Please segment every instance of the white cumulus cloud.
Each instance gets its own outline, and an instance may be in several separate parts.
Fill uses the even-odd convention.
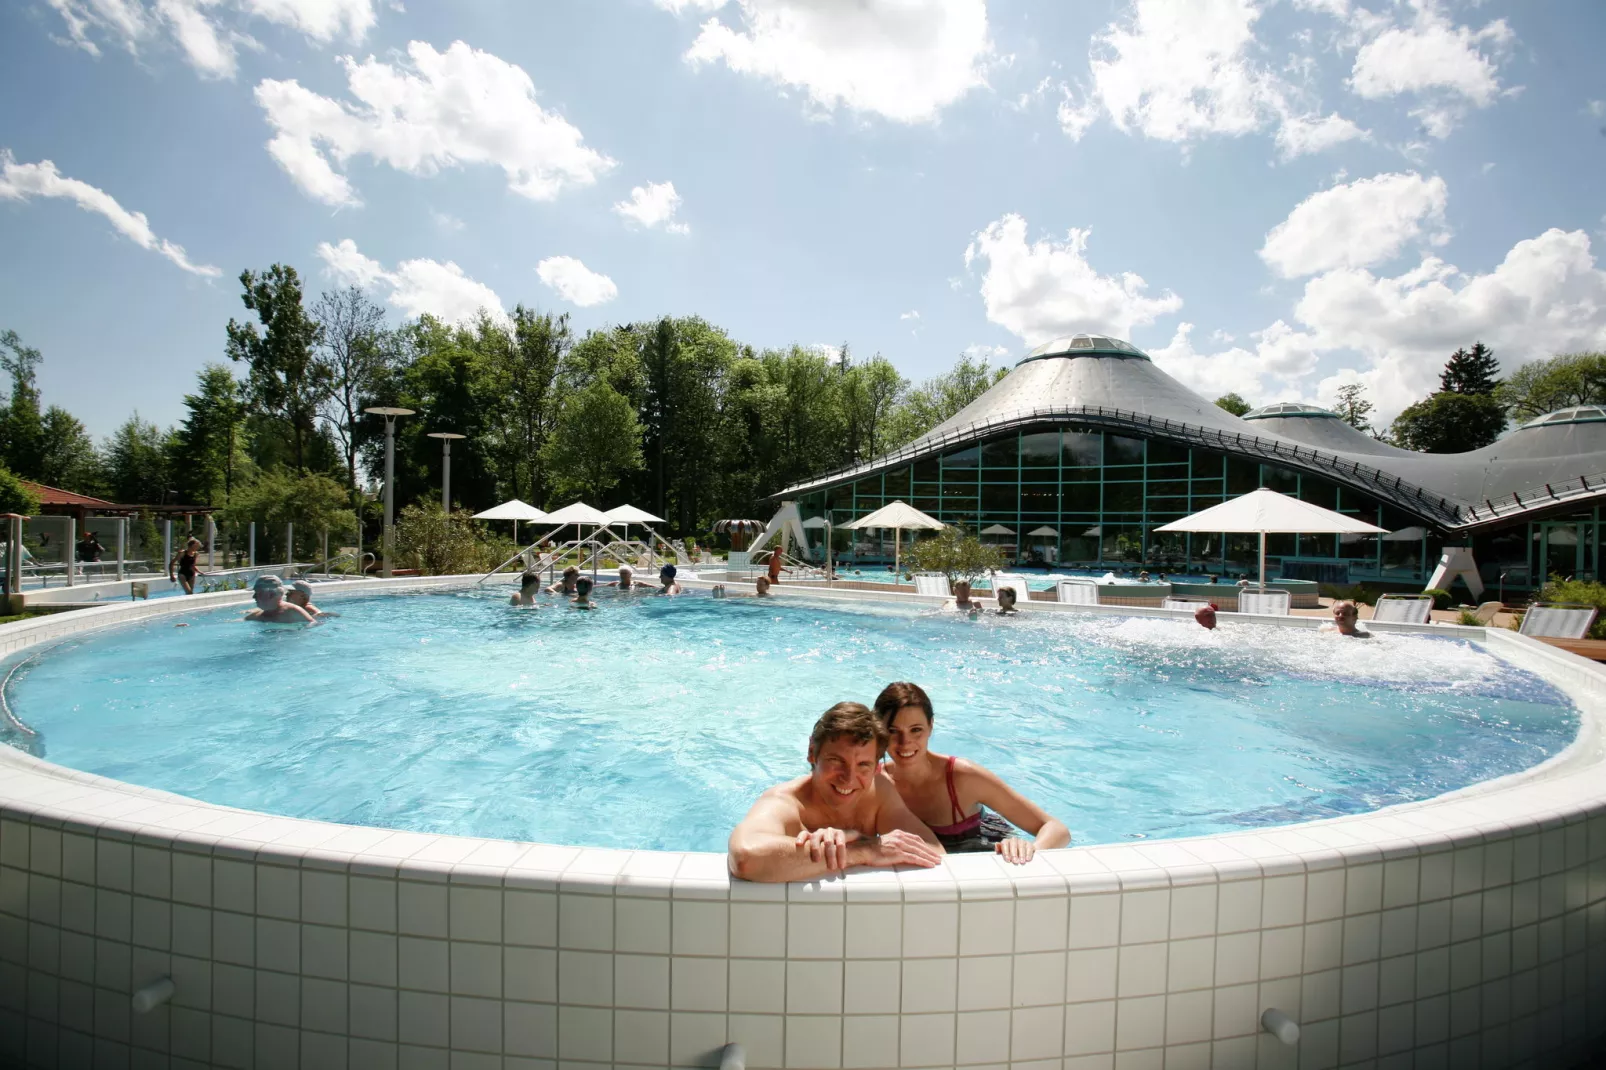
[[[100,55],[99,41],[107,41],[136,55],[151,44],[175,45],[193,68],[204,77],[230,79],[236,75],[238,47],[256,47],[256,43],[243,28],[255,19],[297,32],[322,45],[341,37],[358,44],[377,21],[372,0],[47,0],[63,19],[69,42],[94,55]]]
[[[1135,325],[1151,323],[1158,316],[1179,310],[1183,301],[1169,291],[1158,297],[1147,296],[1145,279],[1129,271],[1118,276],[1099,274],[1085,257],[1089,230],[1072,228],[1063,242],[1048,238],[1028,242],[1026,219],[1011,212],[978,232],[964,253],[967,266],[979,259],[988,262],[980,289],[988,319],[1021,337],[1029,346],[1080,331],[1107,333],[1128,339]]]
[[[1090,59],[1090,84],[1079,101],[1069,94],[1058,110],[1061,128],[1077,140],[1102,116],[1119,129],[1159,140],[1186,143],[1208,136],[1239,136],[1275,127],[1277,145],[1284,159],[1321,151],[1367,134],[1354,121],[1314,109],[1301,91],[1261,59],[1254,28],[1262,9],[1254,0],[1134,0],[1127,21],[1114,23],[1093,38]]]
[[[704,25],[685,57],[692,64],[723,63],[733,71],[804,90],[815,107],[827,113],[840,107],[905,123],[929,122],[970,91],[986,85],[984,64],[992,52],[985,0],[739,0],[740,29],[712,17]]]
[[[1469,104],[1480,108],[1489,106],[1500,96],[1499,59],[1516,37],[1504,19],[1495,19],[1478,30],[1453,24],[1433,0],[1417,0],[1415,19],[1408,25],[1388,27],[1363,44],[1357,53],[1349,82],[1351,89],[1361,97],[1377,101],[1411,93],[1424,101],[1409,114],[1418,119],[1427,135],[1440,139],[1449,136]]]
[[[0,199],[26,201],[34,197],[68,199],[84,210],[97,214],[108,220],[115,230],[141,247],[157,253],[185,271],[204,277],[215,277],[222,274],[217,267],[193,263],[181,246],[156,236],[143,213],[126,209],[110,194],[83,181],[63,176],[52,161],[44,160],[37,163],[17,163],[9,150],[0,149]]]
[[[578,259],[567,256],[554,256],[541,260],[537,265],[536,270],[540,280],[565,300],[580,307],[589,307],[605,303],[614,299],[618,292],[616,284],[607,276],[590,270]]]
[[[1254,405],[1276,400],[1290,392],[1298,394],[1305,379],[1315,370],[1320,355],[1313,337],[1279,320],[1263,330],[1252,333],[1254,348],[1235,346],[1212,352],[1200,352],[1192,342],[1193,323],[1180,323],[1168,345],[1147,350],[1158,366],[1205,398],[1215,398],[1234,391]]]
[[[717,10],[725,6],[730,0],[653,0],[656,6],[677,15],[687,11],[704,12]]]
[[[661,227],[669,233],[687,234],[691,231],[688,224],[674,220],[682,201],[672,182],[665,182],[633,187],[629,198],[613,204],[613,212],[646,228]]]
[[[444,168],[483,164],[501,167],[512,192],[537,200],[551,200],[567,189],[589,186],[615,162],[585,144],[582,133],[563,117],[538,105],[534,84],[523,69],[458,40],[441,53],[422,41],[409,43],[406,62],[342,57],[352,100],[346,102],[314,93],[293,80],[264,80],[256,87],[255,96],[275,134],[267,145],[275,160],[307,195],[332,206],[361,203],[342,170],[349,159],[363,154],[409,174],[428,176]]]
[[[1288,278],[1310,275],[1342,267],[1362,267],[1384,262],[1397,256],[1406,243],[1425,236],[1435,243],[1443,241],[1447,186],[1439,176],[1425,178],[1412,172],[1383,174],[1334,186],[1310,195],[1268,234],[1259,256],[1280,276]]]
[[[393,270],[387,270],[380,262],[361,253],[353,239],[343,239],[338,244],[320,243],[315,251],[325,264],[325,273],[339,284],[383,291],[388,304],[410,317],[428,314],[452,323],[473,321],[483,310],[500,321],[508,319],[501,300],[491,288],[467,276],[457,264],[420,258],[401,261]]]

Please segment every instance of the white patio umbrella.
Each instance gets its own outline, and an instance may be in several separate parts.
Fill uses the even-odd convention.
[[[474,515],[473,519],[498,520],[507,519],[513,521],[513,536],[517,544],[517,526],[519,521],[536,522],[545,520],[547,513],[518,499],[513,499]]]
[[[1259,533],[1259,586],[1265,588],[1266,536],[1271,533],[1286,534],[1306,533],[1379,534],[1387,530],[1366,522],[1268,489],[1262,488],[1155,529],[1160,532],[1239,533]]]
[[[628,528],[630,524],[644,524],[665,523],[664,519],[630,505],[622,505],[606,511],[604,515],[609,523],[617,523],[623,525],[625,538],[628,539]]]
[[[900,500],[891,503],[863,517],[842,526],[851,529],[893,529],[895,533],[895,558],[894,581],[896,586],[901,570],[901,530],[939,530],[947,526],[943,523]]]
[[[993,524],[979,532],[980,535],[1015,535],[1015,531],[1001,524]]]

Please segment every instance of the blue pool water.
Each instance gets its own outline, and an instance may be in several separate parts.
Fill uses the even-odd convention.
[[[1081,843],[1214,832],[1350,813],[1429,796],[1531,766],[1567,746],[1578,728],[1576,710],[1552,687],[1461,640],[1388,634],[1364,643],[1301,631],[1236,623],[1208,633],[1187,621],[1050,614],[971,618],[903,607],[605,594],[597,611],[583,614],[551,601],[537,611],[508,608],[507,589],[356,597],[329,604],[341,615],[312,628],[244,624],[239,607],[157,619],[72,639],[24,662],[8,688],[13,710],[41,733],[45,757],[65,765],[233,806],[358,824],[570,844],[716,850],[762,788],[805,771],[806,736],[817,715],[839,699],[870,702],[887,681],[912,678],[931,692],[938,713],[933,746],[985,763],[1064,820]]]

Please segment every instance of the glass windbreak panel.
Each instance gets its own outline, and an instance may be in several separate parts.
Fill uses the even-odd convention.
[[[1259,488],[1260,467],[1257,463],[1229,456],[1227,472],[1227,492],[1231,495],[1243,494]]]
[[[1142,559],[1143,549],[1143,529],[1137,525],[1119,525],[1103,524],[1102,529],[1102,549],[1104,559],[1114,561],[1138,561]]]
[[[939,479],[939,472],[938,461],[936,457],[928,457],[916,462],[913,466],[913,479],[916,484],[925,483],[936,483]]]
[[[1146,440],[1113,434],[1105,434],[1105,453],[1107,465],[1141,464],[1144,460]]]
[[[942,455],[942,466],[946,468],[976,468],[979,461],[980,449],[977,445]]]
[[[1017,508],[1018,484],[1012,479],[1006,480],[984,480],[981,486],[980,497],[983,511],[1013,514]]]
[[[1088,483],[1066,483],[1063,487],[1063,507],[1066,511],[1073,512],[1098,514],[1101,510],[1101,485],[1095,481]]]
[[[1301,478],[1300,493],[1301,499],[1324,508],[1336,510],[1337,504],[1337,486],[1329,481],[1318,477],[1306,475]]]
[[[888,499],[906,498],[910,492],[910,469],[906,466],[887,471],[884,475],[885,494]]]
[[[1051,468],[1058,467],[1060,460],[1060,437],[1057,431],[1027,433],[1020,436],[1019,446],[1021,467],[1029,468]]]
[[[1020,489],[1020,509],[1022,513],[1058,513],[1060,506],[1058,484],[1021,484]]]
[[[1287,495],[1296,495],[1299,487],[1299,477],[1298,473],[1280,467],[1269,465],[1262,465],[1262,486]]]
[[[1062,463],[1067,468],[1097,468],[1103,465],[1103,450],[1101,433],[1066,429],[1061,438]]]
[[[1188,464],[1190,449],[1182,444],[1152,438],[1148,443],[1147,460],[1150,465],[1175,464]]]
[[[1109,483],[1105,484],[1104,507],[1105,512],[1141,513],[1143,509],[1144,492],[1144,484],[1135,482],[1127,483]]]
[[[1018,465],[1016,435],[1012,434],[1005,437],[986,442],[981,447],[982,466],[990,468],[1014,468]]]

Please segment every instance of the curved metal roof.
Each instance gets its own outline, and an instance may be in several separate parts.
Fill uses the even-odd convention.
[[[1459,455],[1424,455],[1378,442],[1329,413],[1293,403],[1263,407],[1252,420],[1236,417],[1180,384],[1130,343],[1100,335],[1076,335],[1039,346],[979,398],[926,434],[871,461],[832,472],[782,490],[777,497],[839,484],[1003,432],[1046,423],[1074,422],[1221,451],[1320,476],[1356,488],[1448,530],[1480,526],[1519,512],[1606,496],[1606,419],[1579,417],[1556,426],[1526,427],[1481,450]]]

